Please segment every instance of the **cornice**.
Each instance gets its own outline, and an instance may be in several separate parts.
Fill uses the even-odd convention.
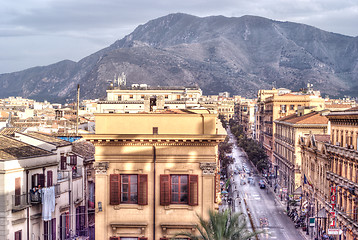
[[[226,135],[171,135],[116,135],[105,135],[98,134],[92,135],[84,136],[85,139],[93,144],[98,146],[101,145],[123,145],[141,145],[150,146],[154,145],[175,146],[215,146],[224,140]]]

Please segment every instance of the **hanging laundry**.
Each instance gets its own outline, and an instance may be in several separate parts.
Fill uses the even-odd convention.
[[[45,221],[50,221],[52,218],[52,212],[54,212],[55,208],[55,189],[53,185],[52,187],[44,188],[41,189],[42,195],[42,219]]]

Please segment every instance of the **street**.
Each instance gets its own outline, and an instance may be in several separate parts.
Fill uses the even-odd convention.
[[[296,229],[292,220],[287,216],[285,211],[286,207],[280,201],[276,200],[273,191],[267,186],[262,189],[259,186],[260,177],[251,164],[246,158],[246,154],[239,148],[235,144],[233,135],[228,131],[230,138],[230,142],[234,143],[233,145],[232,156],[234,158],[234,162],[231,167],[232,175],[231,181],[232,187],[233,210],[236,212],[243,212],[249,216],[254,224],[254,229],[265,232],[259,235],[259,239],[274,239],[301,240],[305,239],[299,229]]]

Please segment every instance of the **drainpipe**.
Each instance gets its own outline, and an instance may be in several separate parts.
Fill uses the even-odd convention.
[[[28,182],[29,170],[26,170],[26,202],[28,205],[29,201],[29,191]],[[29,232],[29,207],[27,207],[27,240],[29,240],[29,235],[30,237]]]
[[[153,240],[155,240],[156,230],[156,148],[157,147],[153,146]]]

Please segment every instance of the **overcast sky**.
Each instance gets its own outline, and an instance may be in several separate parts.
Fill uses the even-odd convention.
[[[254,15],[282,21],[291,21],[311,25],[327,31],[353,36],[358,36],[358,0],[182,0],[178,1],[166,0],[0,0],[0,73],[13,72],[36,66],[47,65],[66,59],[76,61],[109,45],[133,31],[137,25],[146,23],[150,20],[172,13],[186,13],[202,17],[213,15],[223,15],[229,17],[239,17],[245,15]]]

